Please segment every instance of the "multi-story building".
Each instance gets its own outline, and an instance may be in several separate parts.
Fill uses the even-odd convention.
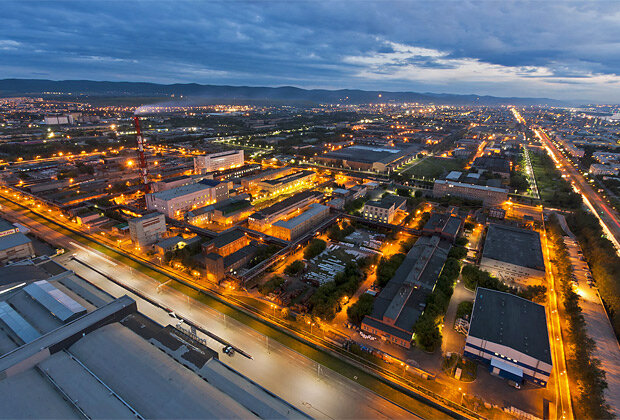
[[[241,186],[246,190],[255,189],[261,181],[269,180],[284,176],[293,172],[294,170],[289,167],[283,167],[259,172],[255,174],[244,176],[241,180]]]
[[[464,356],[487,365],[492,374],[511,380],[519,384],[526,380],[540,386],[545,387],[552,372],[552,362],[545,309],[543,306],[512,294],[483,288],[477,288],[474,305],[464,351]]]
[[[446,179],[447,180],[434,180],[433,197],[440,198],[446,196],[452,196],[472,200],[482,201],[484,206],[497,206],[508,200],[508,190],[504,188],[460,182]]]
[[[258,183],[258,187],[262,190],[266,191],[269,195],[284,193],[311,181],[315,177],[315,172],[303,170],[303,171],[297,172],[277,178],[269,180],[263,180]]]
[[[525,286],[531,283],[537,283],[543,280],[545,275],[545,268],[539,232],[498,224],[491,224],[488,229],[480,263],[480,267],[505,282],[513,286]]]
[[[219,235],[211,241],[202,246],[203,253],[202,256],[203,265],[206,270],[206,279],[211,282],[217,282],[221,280],[229,273],[234,273],[235,270],[241,267],[249,261],[256,254],[257,247],[255,243],[251,243],[245,233],[234,228]]]
[[[282,201],[254,213],[248,217],[248,224],[249,228],[254,230],[263,231],[271,227],[272,224],[279,220],[284,218],[295,211],[299,211],[309,205],[318,201],[324,195],[315,191],[306,191],[296,194]]]
[[[404,197],[392,196],[387,196],[379,200],[369,201],[365,203],[363,211],[363,217],[369,220],[385,223],[390,223],[392,222],[397,211],[405,208],[406,200]]]
[[[208,172],[219,171],[242,166],[244,163],[244,150],[235,150],[231,151],[227,151],[194,157],[194,174],[203,174]]]
[[[200,182],[146,195],[146,203],[148,209],[162,213],[171,218],[180,217],[184,215],[189,210],[215,203],[224,200],[228,198],[228,184],[213,180],[202,180]]]
[[[133,243],[142,247],[150,245],[159,241],[166,232],[165,214],[155,212],[147,215],[129,220],[128,223],[131,239]]]
[[[31,239],[27,237],[24,233],[20,232],[18,228],[4,219],[0,219],[0,263],[4,263],[33,257],[35,253]]]
[[[225,225],[235,223],[248,217],[253,211],[253,207],[249,200],[240,199],[233,197],[215,204],[189,211],[185,215],[185,219],[188,223],[197,225],[205,223],[212,222]]]
[[[330,207],[315,203],[309,206],[308,210],[286,221],[281,220],[276,222],[272,225],[272,236],[289,241],[297,238],[311,229],[316,226],[328,216]]]

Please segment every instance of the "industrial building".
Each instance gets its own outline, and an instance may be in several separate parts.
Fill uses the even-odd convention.
[[[164,214],[155,212],[136,218],[130,219],[128,223],[131,239],[133,243],[141,247],[145,247],[158,241],[167,231],[165,218]]]
[[[438,198],[449,196],[457,197],[470,200],[481,201],[483,205],[489,207],[498,206],[508,200],[508,189],[500,187],[494,187],[486,185],[479,185],[474,183],[455,181],[448,179],[443,180],[435,180],[433,188],[433,197]]]
[[[296,194],[269,207],[263,209],[250,215],[248,219],[248,224],[249,228],[254,230],[263,231],[271,227],[272,224],[279,220],[284,218],[291,213],[295,211],[299,211],[311,204],[319,201],[323,194],[315,191],[306,191]]]
[[[251,242],[245,233],[237,229],[231,229],[219,235],[212,240],[202,245],[202,263],[206,271],[206,279],[212,282],[217,282],[225,278],[226,274],[233,272],[244,265],[253,257],[257,250],[257,245]]]
[[[372,311],[370,315],[365,316],[361,326],[362,330],[383,338],[391,343],[397,344],[406,348],[410,348],[413,335],[413,328],[417,320],[424,310],[427,296],[431,293],[447,259],[451,244],[437,236],[424,236],[418,239],[393,277],[375,299]]]
[[[227,183],[213,180],[202,180],[201,182],[146,195],[146,203],[149,210],[160,212],[171,218],[183,216],[189,210],[218,202],[228,198],[228,187]]]
[[[552,362],[545,309],[543,306],[512,294],[483,288],[477,288],[474,305],[464,351],[464,356],[488,365],[491,373],[520,384],[525,380],[542,387],[546,386],[552,371]]]
[[[418,146],[412,146],[404,148],[381,146],[359,145],[354,145],[337,150],[330,151],[324,154],[314,157],[315,161],[326,164],[350,169],[383,173],[388,173],[398,166],[413,161],[420,150]]]
[[[245,190],[255,189],[261,181],[274,179],[280,177],[284,176],[293,172],[293,168],[289,167],[283,167],[281,168],[277,168],[264,171],[254,174],[246,176],[240,179],[241,185]]]
[[[541,245],[540,236],[536,231],[498,224],[491,224],[488,229],[480,263],[480,268],[490,273],[506,283],[514,282],[513,286],[525,286],[532,282],[536,283],[544,280],[545,268]]]
[[[385,223],[392,223],[393,220],[398,210],[404,210],[406,206],[406,198],[392,195],[388,195],[380,200],[373,200],[365,203],[362,214],[365,219]]]
[[[266,191],[269,195],[285,193],[306,183],[311,182],[315,175],[315,171],[309,171],[306,170],[297,172],[273,179],[260,181],[257,185],[259,189]]]
[[[271,235],[278,238],[289,241],[297,238],[322,222],[329,214],[329,207],[316,203],[312,203],[306,211],[285,221],[280,220],[272,224],[272,228]]]
[[[185,248],[187,246],[191,246],[200,243],[200,237],[196,235],[186,238],[177,235],[169,238],[164,239],[156,243],[152,246],[153,250],[160,256],[163,257],[166,253],[171,252]]]
[[[205,155],[197,156],[194,157],[194,174],[204,174],[208,172],[221,171],[236,167],[244,166],[244,150],[234,150],[232,151],[227,151]]]
[[[188,223],[197,225],[212,222],[224,225],[235,223],[248,217],[253,211],[253,207],[249,200],[239,199],[238,197],[235,197],[207,206],[195,209],[190,211],[185,214],[185,219]]]
[[[457,237],[460,230],[464,223],[464,219],[458,216],[456,211],[441,213],[433,211],[427,223],[423,226],[422,233],[425,235],[437,235],[453,243]]]
[[[127,296],[115,298],[48,259],[41,266],[54,265],[56,274],[35,283],[29,282],[31,270],[13,270],[22,282],[30,283],[3,293],[0,298],[0,403],[3,418],[57,418],[70,419],[93,418],[262,418],[267,419],[310,418],[304,413],[219,360],[219,354],[182,326],[162,326],[137,311],[136,301]]]
[[[11,261],[15,261],[27,258],[33,257],[35,253],[31,239],[23,233],[14,225],[4,219],[0,219],[0,263],[5,263]]]

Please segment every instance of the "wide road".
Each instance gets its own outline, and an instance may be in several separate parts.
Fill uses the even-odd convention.
[[[554,160],[560,167],[560,168],[578,188],[579,191],[588,207],[597,215],[605,231],[616,247],[616,249],[620,249],[620,222],[618,216],[613,209],[608,206],[605,201],[594,189],[578,171],[570,160],[565,157],[542,129],[535,129],[534,131]]]
[[[237,355],[233,357],[222,356],[223,360],[248,377],[314,417],[326,418],[447,418],[444,414],[406,395],[398,393],[399,402],[416,412],[415,415],[355,382],[357,376],[349,379],[257,331],[266,326],[257,322],[254,329],[248,326],[136,270],[108,257],[85,244],[26,209],[14,205],[4,199],[0,199],[1,210],[7,218],[27,226],[38,235],[57,246],[62,246],[69,251],[57,259],[83,277],[115,296],[129,294],[137,300],[139,310],[164,325],[170,323],[172,318],[166,312],[134,295],[92,270],[70,259],[74,253],[80,259],[121,283],[127,285],[161,305],[171,308],[181,316],[214,333],[253,356],[253,361]],[[221,350],[221,345],[209,341],[214,349]]]

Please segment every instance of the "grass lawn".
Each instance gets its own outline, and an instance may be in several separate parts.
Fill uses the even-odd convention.
[[[436,157],[428,157],[409,169],[402,172],[402,174],[410,175],[415,178],[420,178],[424,177],[426,179],[433,178],[431,179],[437,178],[452,171],[462,170],[465,164],[465,161],[459,159]]]

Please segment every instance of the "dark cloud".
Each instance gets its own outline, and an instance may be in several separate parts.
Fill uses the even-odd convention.
[[[294,85],[302,87],[367,88],[489,94],[570,97],[606,100],[619,96],[620,44],[617,29],[620,25],[620,8],[616,2],[410,1],[221,1],[53,1],[2,2],[0,17],[0,77],[47,77],[57,79],[82,79],[258,85]],[[571,82],[571,92],[557,87]]]

